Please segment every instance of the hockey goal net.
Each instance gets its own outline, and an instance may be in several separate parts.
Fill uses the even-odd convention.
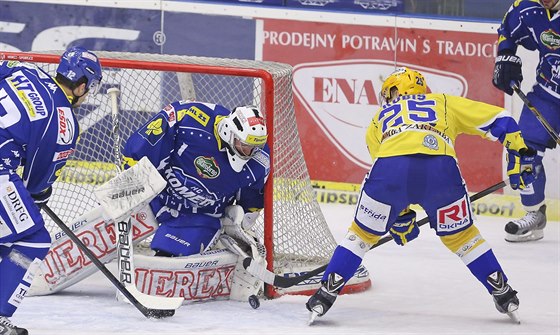
[[[170,102],[181,100],[194,100],[221,104],[231,109],[237,106],[253,104],[260,107],[266,116],[271,152],[271,176],[268,180],[265,192],[265,208],[257,224],[257,233],[264,239],[269,270],[285,276],[300,274],[327,263],[336,244],[322,214],[310,181],[302,150],[295,117],[292,90],[292,67],[286,64],[259,61],[149,54],[106,52],[97,52],[103,67],[103,81],[100,93],[88,97],[85,104],[75,110],[80,126],[81,135],[75,152],[63,169],[55,185],[49,205],[67,223],[98,205],[92,190],[115,175],[114,145],[123,146],[129,135]],[[3,58],[36,63],[50,74],[54,74],[61,52],[41,53],[1,53]],[[317,276],[297,286],[279,291],[271,287],[267,287],[267,296],[274,296],[287,293],[302,294],[313,292],[318,286],[321,277]],[[114,136],[114,122],[111,116],[110,100],[106,90],[112,87],[119,88],[119,137]],[[357,292],[370,286],[367,270],[361,268],[347,287]],[[46,218],[48,228],[52,233],[58,230],[55,224]],[[115,143],[115,138],[120,138],[121,143]]]

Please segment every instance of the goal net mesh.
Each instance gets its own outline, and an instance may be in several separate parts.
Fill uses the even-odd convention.
[[[267,119],[269,129],[272,158],[271,189],[267,188],[265,210],[257,223],[257,232],[264,241],[268,251],[269,268],[278,274],[291,273],[302,268],[312,269],[327,262],[336,244],[322,214],[312,187],[303,154],[296,122],[292,91],[292,67],[286,64],[259,61],[149,54],[105,52],[96,52],[103,62],[103,81],[100,93],[88,97],[85,103],[75,111],[80,125],[80,138],[75,152],[61,171],[49,203],[65,222],[69,222],[95,207],[97,203],[92,191],[97,186],[104,183],[116,174],[114,149],[115,141],[122,148],[127,138],[151,117],[169,103],[178,100],[194,100],[220,104],[230,109],[238,106],[251,104],[260,107]],[[120,126],[116,137],[111,112],[111,105],[107,90],[112,87],[119,88],[121,93],[118,101]],[[58,58],[53,56],[53,63],[37,63],[50,74],[55,74]],[[47,223],[51,232],[59,229],[47,218]]]

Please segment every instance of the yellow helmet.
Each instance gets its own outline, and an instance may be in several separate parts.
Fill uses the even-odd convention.
[[[386,102],[391,101],[391,89],[396,87],[399,95],[424,94],[427,92],[427,88],[425,78],[420,72],[404,67],[398,68],[386,78],[382,86],[381,93],[381,98]]]

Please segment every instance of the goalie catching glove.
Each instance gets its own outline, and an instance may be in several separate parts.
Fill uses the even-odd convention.
[[[518,151],[508,149],[506,158],[507,162],[507,173],[509,178],[511,189],[524,189],[536,179],[534,171],[534,166],[536,151],[530,148],[523,148]]]
[[[420,232],[418,225],[416,223],[416,212],[408,207],[402,211],[401,211],[395,222],[389,231],[395,242],[399,245],[403,246],[407,243],[418,237]]]

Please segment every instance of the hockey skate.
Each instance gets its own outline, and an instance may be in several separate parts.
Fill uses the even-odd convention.
[[[537,211],[529,211],[523,218],[508,222],[505,227],[506,235],[505,240],[509,242],[519,242],[534,241],[542,239],[544,235],[543,231],[546,225],[546,205],[543,204]]]
[[[0,317],[0,335],[28,335],[28,331],[26,329],[17,327],[11,323],[11,322],[7,317],[1,316]]]
[[[517,297],[517,291],[513,290],[510,285],[505,282],[501,271],[496,271],[488,276],[487,281],[494,289],[491,293],[493,297],[496,308],[500,313],[507,314],[513,322],[519,324],[520,320],[518,315],[517,310],[519,306],[519,300]]]
[[[308,323],[309,326],[314,323],[315,319],[319,316],[323,316],[331,307],[335,301],[341,289],[345,282],[343,277],[336,273],[330,273],[326,282],[322,282],[322,286],[316,292],[306,303],[306,307],[311,313]]]

